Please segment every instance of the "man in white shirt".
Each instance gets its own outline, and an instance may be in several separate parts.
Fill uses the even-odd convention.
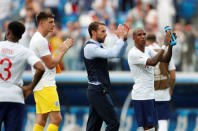
[[[60,107],[59,100],[56,88],[55,76],[56,72],[56,67],[60,62],[64,55],[67,51],[73,44],[73,39],[68,39],[61,44],[60,47],[59,52],[56,57],[53,57],[51,52],[50,50],[50,46],[46,38],[45,38],[48,34],[49,33],[53,31],[55,26],[54,20],[54,16],[51,12],[47,11],[41,11],[36,17],[37,22],[38,26],[38,29],[33,36],[30,42],[30,47],[39,58],[41,58],[42,62],[43,63],[45,68],[45,72],[41,80],[35,88],[34,91],[34,96],[36,104],[36,123],[35,123],[33,131],[43,131],[43,129],[46,123],[48,117],[48,115],[50,119],[50,123],[48,127],[47,131],[58,131],[58,128],[61,123],[62,119],[60,111]],[[35,73],[35,71],[33,68],[32,72]]]
[[[164,50],[162,48],[156,55],[155,51],[154,51],[147,47],[145,47],[146,41],[146,34],[143,28],[138,28],[133,31],[133,39],[135,43],[135,47],[134,47],[129,51],[128,56],[128,61],[132,75],[134,79],[134,84],[132,92],[132,98],[136,117],[137,121],[139,127],[143,127],[145,131],[152,131],[157,130],[157,116],[155,107],[154,86],[154,73],[153,66],[155,66],[159,61],[168,63],[170,61],[172,54],[172,46],[169,45],[169,46],[168,50],[166,54],[164,54]],[[166,34],[166,38],[169,42],[171,38],[171,36],[170,31],[169,30]]]
[[[34,88],[41,78],[44,72],[44,68],[38,57],[30,50],[26,48],[19,44],[18,43],[19,39],[21,39],[23,32],[24,34],[25,29],[24,25],[21,23],[16,21],[12,21],[8,26],[8,29],[6,33],[6,40],[0,42],[0,97],[0,130],[1,128],[2,122],[4,122],[5,128],[6,131],[20,131],[22,130],[24,111],[24,98],[28,97],[32,92]],[[33,81],[27,86],[22,86],[23,84],[22,75],[24,71],[26,63],[27,63],[34,67],[36,71]]]
[[[155,103],[157,111],[158,121],[158,131],[168,131],[168,118],[169,120],[171,116],[171,112],[170,101],[171,97],[175,83],[175,66],[172,58],[170,62],[168,63],[160,62],[155,66],[154,71],[154,79],[155,97]],[[149,47],[155,51],[158,52],[161,48],[156,42],[156,36],[153,34],[149,34],[147,35],[146,46]],[[168,46],[168,44],[166,41],[166,46]]]

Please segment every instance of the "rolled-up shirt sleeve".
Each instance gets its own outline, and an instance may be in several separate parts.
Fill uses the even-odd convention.
[[[84,54],[85,58],[89,59],[100,58],[116,58],[121,57],[124,53],[125,49],[126,51],[127,43],[126,44],[123,40],[119,39],[120,40],[117,40],[115,45],[111,48],[102,48],[99,46],[95,44],[87,44],[84,49]]]

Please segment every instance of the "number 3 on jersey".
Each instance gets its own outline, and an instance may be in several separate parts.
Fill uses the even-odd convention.
[[[8,67],[4,67],[2,71],[1,73],[0,71],[0,78],[5,81],[7,81],[11,76],[10,68],[12,67],[12,62],[7,58],[5,58],[1,60],[0,63],[1,66],[7,62],[8,62]],[[3,72],[7,72],[7,77],[5,76],[3,76]]]

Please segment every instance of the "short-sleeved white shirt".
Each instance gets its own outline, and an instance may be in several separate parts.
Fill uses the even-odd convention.
[[[169,91],[169,88],[162,90],[155,90],[155,101],[169,101],[171,98]],[[176,69],[174,63],[173,59],[172,57],[169,63],[168,68],[169,71],[174,70]],[[160,49],[160,47],[158,45],[154,44],[153,44],[148,47],[154,50],[155,49]],[[158,64],[155,66],[159,66],[159,62]]]
[[[36,55],[36,56],[40,58],[44,56],[51,55],[51,53],[49,49],[49,44],[46,38],[41,35],[40,32],[35,32],[35,33],[32,38],[30,42],[30,49],[33,50]],[[50,69],[49,70],[43,61],[42,62],[43,64],[45,69],[45,73],[43,74],[42,78],[35,88],[34,87],[34,91],[42,90],[44,86],[45,87],[49,87],[52,86],[56,87],[55,76],[56,72],[56,68]],[[35,71],[32,67],[32,71],[34,75],[35,73]]]
[[[0,102],[11,102],[24,103],[24,98],[22,89],[18,86],[22,86],[23,84],[22,75],[25,68],[26,63],[28,63],[32,66],[37,62],[41,60],[29,49],[28,49],[17,43],[15,43],[8,41],[3,41],[1,42],[0,43]]]
[[[132,93],[132,99],[137,100],[145,100],[154,99],[154,67],[146,65],[146,62],[148,58],[151,58],[157,53],[147,47],[145,47],[145,51],[143,52],[138,49],[139,48],[134,47],[129,51],[128,56],[128,62],[132,75],[134,82]]]

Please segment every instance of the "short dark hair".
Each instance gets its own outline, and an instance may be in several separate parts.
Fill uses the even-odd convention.
[[[88,31],[91,38],[92,36],[92,30],[97,31],[97,30],[100,24],[101,25],[106,25],[104,23],[98,22],[92,22],[88,27]]]
[[[138,31],[141,30],[145,31],[144,30],[144,29],[140,27],[138,27],[134,29],[133,33],[133,37],[135,37],[136,36]]]
[[[146,36],[146,40],[149,42],[156,42],[156,35],[152,33],[151,33]]]
[[[16,21],[12,21],[14,22],[9,23],[8,28],[8,30],[10,30],[14,36],[20,39],[25,31],[25,27],[24,24],[20,23],[22,22]]]
[[[42,19],[43,20],[50,18],[55,18],[55,15],[49,10],[44,10],[46,11],[41,11],[38,15],[37,13],[36,19],[38,25]]]

